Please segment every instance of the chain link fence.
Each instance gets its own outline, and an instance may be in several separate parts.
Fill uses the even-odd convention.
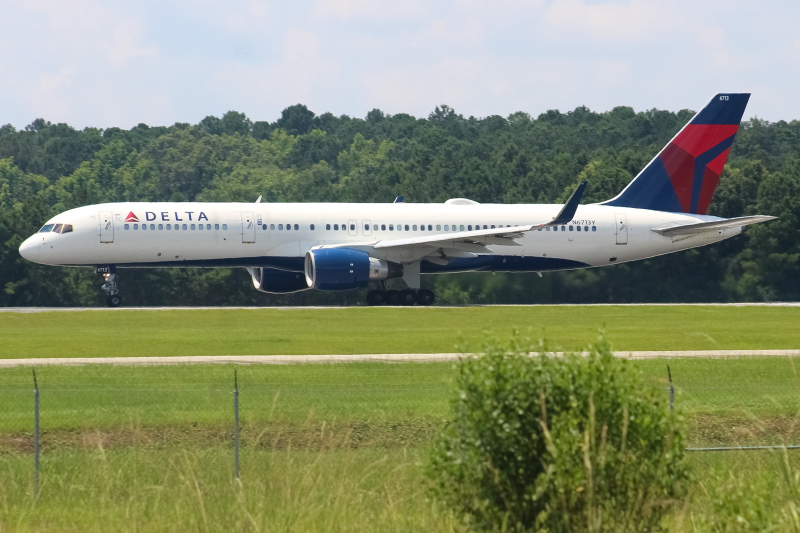
[[[126,367],[98,366],[37,368],[39,437],[42,455],[58,449],[105,449],[119,447],[160,448],[230,446],[233,469],[235,431],[239,431],[238,443],[245,448],[280,449],[393,448],[429,445],[446,417],[456,369],[453,363],[355,363],[315,365],[258,365],[233,367],[229,365]],[[675,410],[686,420],[689,449],[738,448],[756,446],[800,446],[800,381],[793,358],[767,358],[711,359],[679,358],[631,362],[669,396],[671,374]],[[0,369],[0,454],[35,453],[36,422],[34,376],[31,368]]]

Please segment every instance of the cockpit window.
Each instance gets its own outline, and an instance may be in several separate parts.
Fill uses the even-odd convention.
[[[53,228],[52,232],[53,231],[55,233],[61,233],[61,232],[63,225],[64,224],[56,224]]]
[[[42,233],[51,232],[54,226],[54,224],[46,224],[41,228],[39,232]]]
[[[64,224],[61,233],[68,233],[73,232],[73,225],[69,224]]]

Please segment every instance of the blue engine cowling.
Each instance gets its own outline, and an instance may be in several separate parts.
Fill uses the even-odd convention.
[[[323,248],[308,251],[305,258],[305,280],[308,287],[319,290],[345,290],[366,287],[369,281],[379,281],[401,276],[404,268],[399,264],[371,257],[365,251],[343,248]]]
[[[283,294],[297,292],[310,289],[302,272],[294,272],[284,271],[265,267],[248,269],[251,274],[253,283],[256,289],[264,293]]]

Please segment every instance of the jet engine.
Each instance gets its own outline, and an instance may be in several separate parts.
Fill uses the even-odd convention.
[[[292,272],[263,267],[247,268],[251,274],[253,283],[256,289],[266,293],[281,294],[297,292],[309,289],[309,287],[302,272]]]
[[[305,280],[308,287],[319,290],[345,290],[364,287],[371,281],[380,281],[403,276],[403,266],[397,263],[371,257],[365,251],[343,248],[323,248],[308,251],[305,257]]]

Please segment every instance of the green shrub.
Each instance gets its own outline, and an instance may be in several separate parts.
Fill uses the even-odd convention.
[[[589,355],[549,356],[542,341],[536,346],[516,335],[507,346],[490,342],[481,357],[461,359],[456,396],[452,403],[452,417],[437,440],[427,468],[435,497],[462,515],[467,524],[479,530],[616,531],[645,531],[657,529],[670,503],[684,494],[687,472],[683,459],[684,437],[667,405],[667,393],[645,386],[638,372],[626,361],[614,358],[604,338],[588,348]]]

